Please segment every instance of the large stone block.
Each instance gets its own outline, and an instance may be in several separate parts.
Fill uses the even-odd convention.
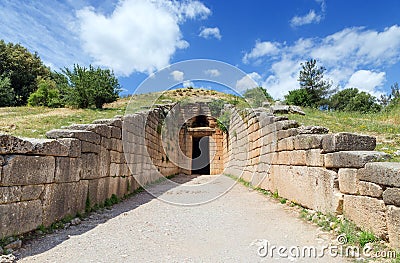
[[[6,163],[3,169],[2,185],[6,186],[15,185],[26,185],[39,184],[50,183],[54,181],[55,167],[55,157],[51,156],[31,156],[15,155],[11,155],[6,157]]]
[[[344,197],[343,212],[345,217],[353,221],[357,225],[364,229],[371,231],[376,235],[380,237],[385,239],[387,235],[386,212],[386,208],[384,202],[381,200],[374,198],[363,196],[345,195]]]
[[[79,181],[82,175],[82,159],[80,158],[58,157],[56,159],[56,166],[55,179],[54,181],[58,183],[63,182],[74,182]]]
[[[377,183],[377,184],[390,186],[395,187],[400,187],[400,163],[388,162],[376,162],[372,163],[367,163],[364,168],[359,171],[361,180]]]
[[[35,229],[42,224],[42,213],[43,209],[40,200],[36,200],[34,201],[20,202],[16,203],[0,205],[0,238],[13,235],[17,235],[31,231]]]
[[[400,248],[400,209],[399,207],[391,206],[391,205],[387,207],[386,217],[387,215],[387,226],[388,230],[389,240],[391,246],[396,248]]]
[[[335,190],[335,181],[337,178],[337,173],[323,168],[317,167],[273,165],[271,168],[271,180],[269,183],[272,192],[277,191],[279,195],[309,208],[327,213],[337,213],[340,209],[340,199]]]
[[[22,154],[41,155],[64,156],[69,156],[71,152],[71,146],[68,141],[49,139],[20,138],[10,135],[0,135],[0,154]]]
[[[325,153],[341,151],[371,151],[375,149],[376,145],[376,138],[374,137],[368,136],[349,133],[339,133],[335,134],[330,134],[324,137],[322,143],[323,150]]]
[[[81,157],[82,161],[82,174],[81,178],[84,179],[93,179],[98,178],[100,177],[99,164],[99,155],[98,155],[94,153],[83,153]]]
[[[325,167],[330,168],[363,168],[366,163],[375,161],[380,160],[385,160],[391,157],[387,154],[382,152],[370,151],[340,151],[342,152],[329,153],[325,155]]]
[[[21,187],[15,186],[10,186],[8,187],[0,187],[0,204],[4,204],[17,202],[20,201],[21,193]]]
[[[361,195],[379,198],[382,197],[382,193],[383,193],[382,187],[374,183],[362,181],[360,181],[358,187],[358,191],[359,195]]]
[[[295,137],[294,138],[294,146],[296,150],[301,150],[316,149],[320,149],[322,146],[322,140],[324,136],[325,135],[313,134],[302,134]]]
[[[109,176],[110,166],[110,151],[103,147],[101,147],[100,150],[99,161],[100,161],[99,165],[100,173],[100,177],[107,177]]]
[[[79,139],[69,138],[61,138],[63,139],[58,139],[59,142],[64,145],[68,147],[69,151],[68,156],[71,157],[80,157],[81,155],[81,142]]]
[[[320,149],[312,149],[306,151],[306,165],[308,166],[323,167],[324,165],[324,155],[322,154]]]
[[[93,121],[94,124],[104,124],[109,126],[113,126],[117,127],[122,128],[123,123],[121,119],[117,118],[112,118],[114,119],[101,119]]]
[[[383,201],[386,203],[384,204],[393,205],[400,207],[400,188],[387,188],[383,193]]]
[[[99,144],[89,143],[91,142],[82,141],[81,146],[81,152],[84,153],[100,153],[100,146]]]
[[[69,126],[66,128],[73,130],[84,130],[93,132],[103,137],[110,138],[111,136],[111,128],[104,124],[74,124]]]
[[[50,184],[45,186],[44,192],[41,198],[43,205],[43,225],[48,226],[54,222],[60,220],[66,216],[70,215],[74,216],[77,212],[81,212],[85,211],[85,207],[86,203],[88,188],[88,181],[84,180],[80,180],[82,181],[72,183]]]
[[[108,190],[109,178],[100,178],[98,179],[88,180],[88,185],[89,189],[88,194],[89,192],[89,198],[91,206],[95,205],[96,204],[103,204],[105,200],[108,196]]]
[[[342,193],[353,194],[357,194],[358,190],[359,181],[357,173],[358,169],[341,168],[343,169],[339,169],[338,175],[339,183],[339,188]]]
[[[44,189],[44,185],[30,185],[28,186],[22,186],[21,189],[21,201],[26,201],[39,199],[40,196]]]
[[[46,133],[46,137],[54,139],[65,138],[74,138],[78,139],[82,141],[85,141],[97,144],[100,144],[101,136],[98,134],[94,132],[83,130],[76,130],[60,129],[56,129],[50,131]]]

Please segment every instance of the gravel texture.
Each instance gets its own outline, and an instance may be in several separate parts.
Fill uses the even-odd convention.
[[[91,214],[80,223],[24,244],[17,254],[20,262],[268,262],[348,262],[343,258],[326,256],[322,258],[280,258],[275,250],[275,256],[260,257],[257,253],[260,244],[268,240],[270,246],[315,246],[319,248],[323,245],[328,245],[333,238],[327,233],[322,233],[317,227],[299,219],[298,211],[261,194],[238,183],[230,191],[213,201],[202,205],[190,206],[175,205],[162,201],[145,192],[140,193],[109,209]],[[152,192],[161,196],[165,195],[180,196],[176,199],[197,200],[195,196],[219,193],[224,193],[227,185],[232,185],[233,179],[223,176],[209,176],[189,177],[177,176],[174,180],[187,185],[211,182],[209,191],[181,191],[180,187],[170,188],[166,182],[151,186]]]

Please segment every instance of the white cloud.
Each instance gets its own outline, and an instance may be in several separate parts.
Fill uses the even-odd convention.
[[[187,80],[182,83],[182,84],[184,88],[191,87],[195,87],[195,84],[192,82],[188,80]]]
[[[184,72],[176,70],[170,73],[170,74],[173,78],[175,81],[182,82],[184,78]]]
[[[255,72],[251,72],[253,73],[248,74],[236,82],[236,91],[240,93],[248,89],[254,88],[259,86],[259,81],[263,78],[257,73]]]
[[[267,76],[261,84],[276,98],[281,98],[289,91],[299,87],[297,80],[300,68],[300,63],[311,58],[317,59],[320,65],[326,67],[325,77],[333,81],[334,86],[338,85],[342,88],[357,84],[357,87],[372,94],[377,94],[385,79],[385,74],[384,69],[393,64],[400,62],[400,26],[394,25],[381,31],[369,30],[362,28],[348,28],[322,38],[302,38],[296,41],[292,44],[280,43],[274,43],[275,48],[272,53],[264,52],[258,52],[251,53],[255,50],[260,50],[256,44],[252,51],[244,55],[243,59],[257,64],[257,60],[270,61],[270,66],[267,71],[262,74]],[[366,81],[361,82],[362,78]],[[255,54],[251,56],[248,54]]]
[[[357,88],[360,90],[368,92],[373,94],[377,93],[377,88],[381,87],[384,83],[386,79],[385,76],[385,72],[375,72],[368,70],[359,70],[354,73],[353,73],[348,82],[345,88]]]
[[[198,1],[189,1],[181,2],[170,0],[120,0],[114,11],[107,16],[90,7],[79,10],[77,14],[79,29],[79,34],[85,51],[92,57],[96,64],[113,68],[117,74],[127,76],[134,72],[144,72],[149,73],[167,66],[171,58],[177,49],[183,49],[188,47],[189,43],[183,39],[179,25],[187,19],[206,18],[211,12],[208,8]]]
[[[256,41],[255,47],[251,50],[251,52],[245,54],[242,60],[243,60],[244,63],[248,63],[251,59],[252,60],[269,55],[276,55],[279,51],[279,45],[276,43],[271,42],[267,41],[264,42]]]
[[[204,72],[204,73],[209,76],[212,77],[217,77],[221,75],[220,71],[217,69],[209,69]]]
[[[201,33],[200,31],[199,36],[204,38],[206,39],[215,38],[219,40],[222,38],[220,31],[218,27],[213,27],[215,28],[202,28]]]
[[[308,14],[303,16],[295,16],[290,20],[290,24],[292,27],[296,27],[308,24],[314,23],[318,23],[321,21],[322,17],[321,15],[317,15],[315,11],[316,10],[310,10]]]

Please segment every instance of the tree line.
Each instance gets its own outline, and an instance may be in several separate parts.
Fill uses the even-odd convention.
[[[391,87],[391,93],[388,95],[382,95],[378,98],[366,92],[358,90],[357,88],[347,88],[339,91],[337,88],[332,88],[332,83],[324,79],[325,68],[317,65],[316,59],[312,59],[301,64],[301,68],[298,80],[301,88],[290,91],[285,97],[285,103],[300,106],[307,107],[320,108],[338,111],[354,111],[364,113],[381,111],[383,109],[389,109],[400,103],[400,91],[398,83],[393,84]]]
[[[93,67],[92,65],[85,67],[75,64],[71,69],[67,68],[60,69],[60,72],[53,71],[43,63],[38,54],[29,52],[28,49],[19,44],[7,43],[3,40],[0,40],[0,107],[29,105],[34,106],[59,107],[69,106],[79,108],[87,108],[91,107],[102,108],[105,103],[109,103],[118,99],[121,87],[112,70]]]

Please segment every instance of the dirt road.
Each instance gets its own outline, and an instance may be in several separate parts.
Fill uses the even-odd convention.
[[[347,262],[341,257],[333,258],[328,255],[323,258],[293,257],[297,252],[281,251],[282,257],[278,256],[278,250],[272,246],[283,246],[290,250],[290,246],[306,247],[315,246],[321,254],[321,246],[329,244],[329,235],[320,231],[317,227],[302,221],[294,210],[240,184],[236,184],[230,191],[213,201],[205,204],[194,206],[173,205],[162,201],[145,192],[140,193],[108,210],[93,214],[79,225],[51,234],[25,245],[21,250],[21,262],[268,262]],[[179,177],[175,180],[184,180],[186,185],[208,182],[212,182],[211,192],[224,191],[226,185],[232,184],[232,179],[227,177],[201,176],[188,181]],[[186,200],[196,195],[203,195],[208,193],[183,191],[178,187],[169,189],[164,182],[151,187],[152,192],[160,195],[177,196]],[[261,257],[258,253],[264,254],[268,251],[267,257]]]

